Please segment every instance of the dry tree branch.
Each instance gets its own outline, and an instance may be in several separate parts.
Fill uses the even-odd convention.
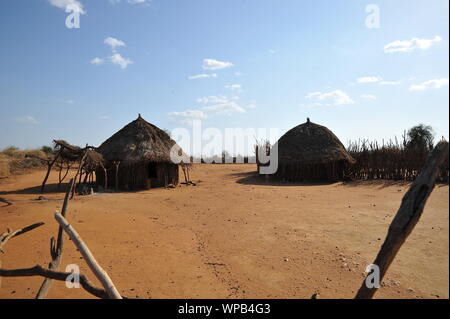
[[[31,268],[16,269],[10,270],[0,268],[0,277],[13,277],[36,276],[41,276],[53,280],[66,281],[67,277],[74,273],[56,271],[49,269],[44,268],[39,265],[37,265]],[[104,299],[108,299],[109,297],[108,293],[104,290],[100,288],[96,287],[88,280],[86,276],[80,273],[79,276],[80,284],[83,288],[85,290],[96,297]],[[120,298],[128,298],[122,296]]]
[[[61,262],[63,246],[64,236],[63,230],[61,226],[59,226],[58,231],[58,235],[55,248],[55,241],[54,237],[51,238],[50,243],[50,253],[52,260],[49,265],[49,270],[58,270]],[[37,294],[36,299],[44,299],[47,294],[51,284],[51,278],[45,278]],[[61,213],[64,217],[68,206],[69,198],[71,191],[74,186],[74,180],[76,179],[72,178],[69,183],[69,187],[66,192]]]
[[[378,265],[380,272],[380,277],[379,281],[381,282],[390,265],[401,247],[417,223],[421,216],[426,202],[429,196],[434,189],[436,177],[439,171],[439,167],[448,155],[449,147],[448,142],[442,141],[438,143],[429,156],[420,174],[412,184],[410,188],[404,196],[400,207],[389,228],[387,236],[373,264]],[[368,288],[366,284],[366,277],[355,297],[358,299],[368,299],[372,298],[378,288]]]
[[[92,254],[87,246],[76,231],[67,221],[61,214],[56,211],[55,214],[55,218],[62,227],[67,233],[86,261],[91,270],[100,281],[111,299],[122,299],[122,298],[106,271],[100,266]]]
[[[10,239],[30,231],[34,229],[43,225],[45,224],[43,222],[39,222],[15,231],[13,231],[9,229],[5,232],[1,234],[0,235],[0,252],[4,253],[3,248],[3,247],[8,241]]]

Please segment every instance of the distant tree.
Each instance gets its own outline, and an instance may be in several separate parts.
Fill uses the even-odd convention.
[[[42,146],[41,151],[44,152],[47,156],[49,155],[53,155],[54,153],[53,148],[49,146]]]
[[[419,124],[409,129],[406,135],[406,147],[408,148],[428,150],[432,150],[434,145],[434,133],[432,127],[424,124]]]

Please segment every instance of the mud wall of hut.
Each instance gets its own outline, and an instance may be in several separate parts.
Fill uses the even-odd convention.
[[[289,163],[279,163],[278,169],[275,176],[280,179],[293,182],[325,181],[335,181],[344,179],[344,173],[348,165],[346,161],[337,161],[324,164],[320,163],[308,164],[307,165],[293,162]]]
[[[152,163],[147,162],[143,163],[128,165],[119,164],[117,178],[118,182],[117,185],[120,190],[127,190],[148,189],[158,187],[163,187],[170,184],[177,185],[179,181],[179,172],[178,165],[167,163]],[[116,169],[114,163],[113,165],[108,166],[106,171],[107,175],[107,189],[116,189]],[[104,187],[105,183],[105,175],[104,170],[98,169],[96,172],[98,185]]]

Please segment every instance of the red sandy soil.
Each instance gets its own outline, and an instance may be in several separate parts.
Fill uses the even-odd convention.
[[[372,262],[384,239],[389,225],[409,185],[404,183],[384,182],[363,182],[305,185],[267,182],[254,177],[255,166],[248,164],[224,165],[196,165],[191,175],[197,186],[183,186],[172,189],[154,189],[146,191],[115,193],[99,193],[89,196],[78,196],[70,202],[67,218],[86,242],[98,261],[109,274],[121,293],[129,297],[150,298],[309,298],[316,292],[323,298],[352,298],[362,282],[365,266]],[[437,185],[427,203],[423,216],[395,259],[376,298],[449,298],[449,186]],[[43,220],[45,225],[9,241],[0,257],[4,268],[8,269],[29,267],[39,264],[46,266],[50,260],[49,251],[50,236],[56,236],[58,226],[52,214],[61,208],[64,194],[56,190],[57,173],[50,175],[48,193],[40,194],[39,187],[45,172],[39,169],[28,174],[11,177],[0,182],[0,233],[8,228],[17,229]],[[0,298],[34,298],[43,278],[2,278]],[[100,286],[71,241],[66,241],[61,270],[69,264],[78,264],[91,281]],[[64,282],[53,282],[48,298],[91,298],[83,289],[67,289]],[[35,200],[42,195],[45,200]]]

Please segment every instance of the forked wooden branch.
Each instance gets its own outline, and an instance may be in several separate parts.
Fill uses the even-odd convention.
[[[390,265],[401,247],[417,223],[422,214],[425,204],[435,185],[435,181],[439,170],[439,167],[448,155],[449,147],[448,142],[442,141],[438,143],[429,156],[419,175],[412,184],[410,188],[404,196],[400,207],[389,228],[387,236],[373,264],[379,266],[380,276],[379,282],[381,282]],[[378,288],[368,288],[365,279],[355,297],[358,299],[368,299],[372,298]]]
[[[69,236],[80,252],[86,261],[88,265],[93,272],[95,276],[99,279],[108,294],[109,298],[114,299],[122,299],[122,298],[112,281],[106,272],[98,263],[92,254],[87,246],[75,230],[59,212],[55,212],[55,218]]]
[[[72,275],[72,273],[66,272],[62,272],[46,269],[39,265],[37,265],[31,268],[17,269],[9,270],[0,268],[0,277],[12,277],[35,276],[40,276],[48,278],[54,280],[63,281],[67,280],[68,276]],[[81,287],[91,294],[99,298],[108,299],[109,297],[108,293],[103,289],[94,286],[87,278],[87,277],[80,273],[79,278]]]
[[[52,260],[49,265],[49,270],[58,270],[61,262],[63,246],[64,236],[63,230],[60,225],[58,228],[58,234],[56,243],[55,247],[55,239],[52,237],[50,241],[50,253]],[[44,299],[47,294],[52,282],[51,278],[45,278],[37,294],[36,299]],[[66,192],[61,213],[64,217],[65,216],[69,201],[69,197],[72,189],[74,186],[74,179],[72,178],[69,183],[69,187]]]
[[[4,253],[3,248],[3,247],[11,238],[16,237],[32,230],[45,224],[43,222],[39,222],[23,228],[18,230],[13,231],[9,229],[5,232],[1,234],[0,235],[0,252]]]

